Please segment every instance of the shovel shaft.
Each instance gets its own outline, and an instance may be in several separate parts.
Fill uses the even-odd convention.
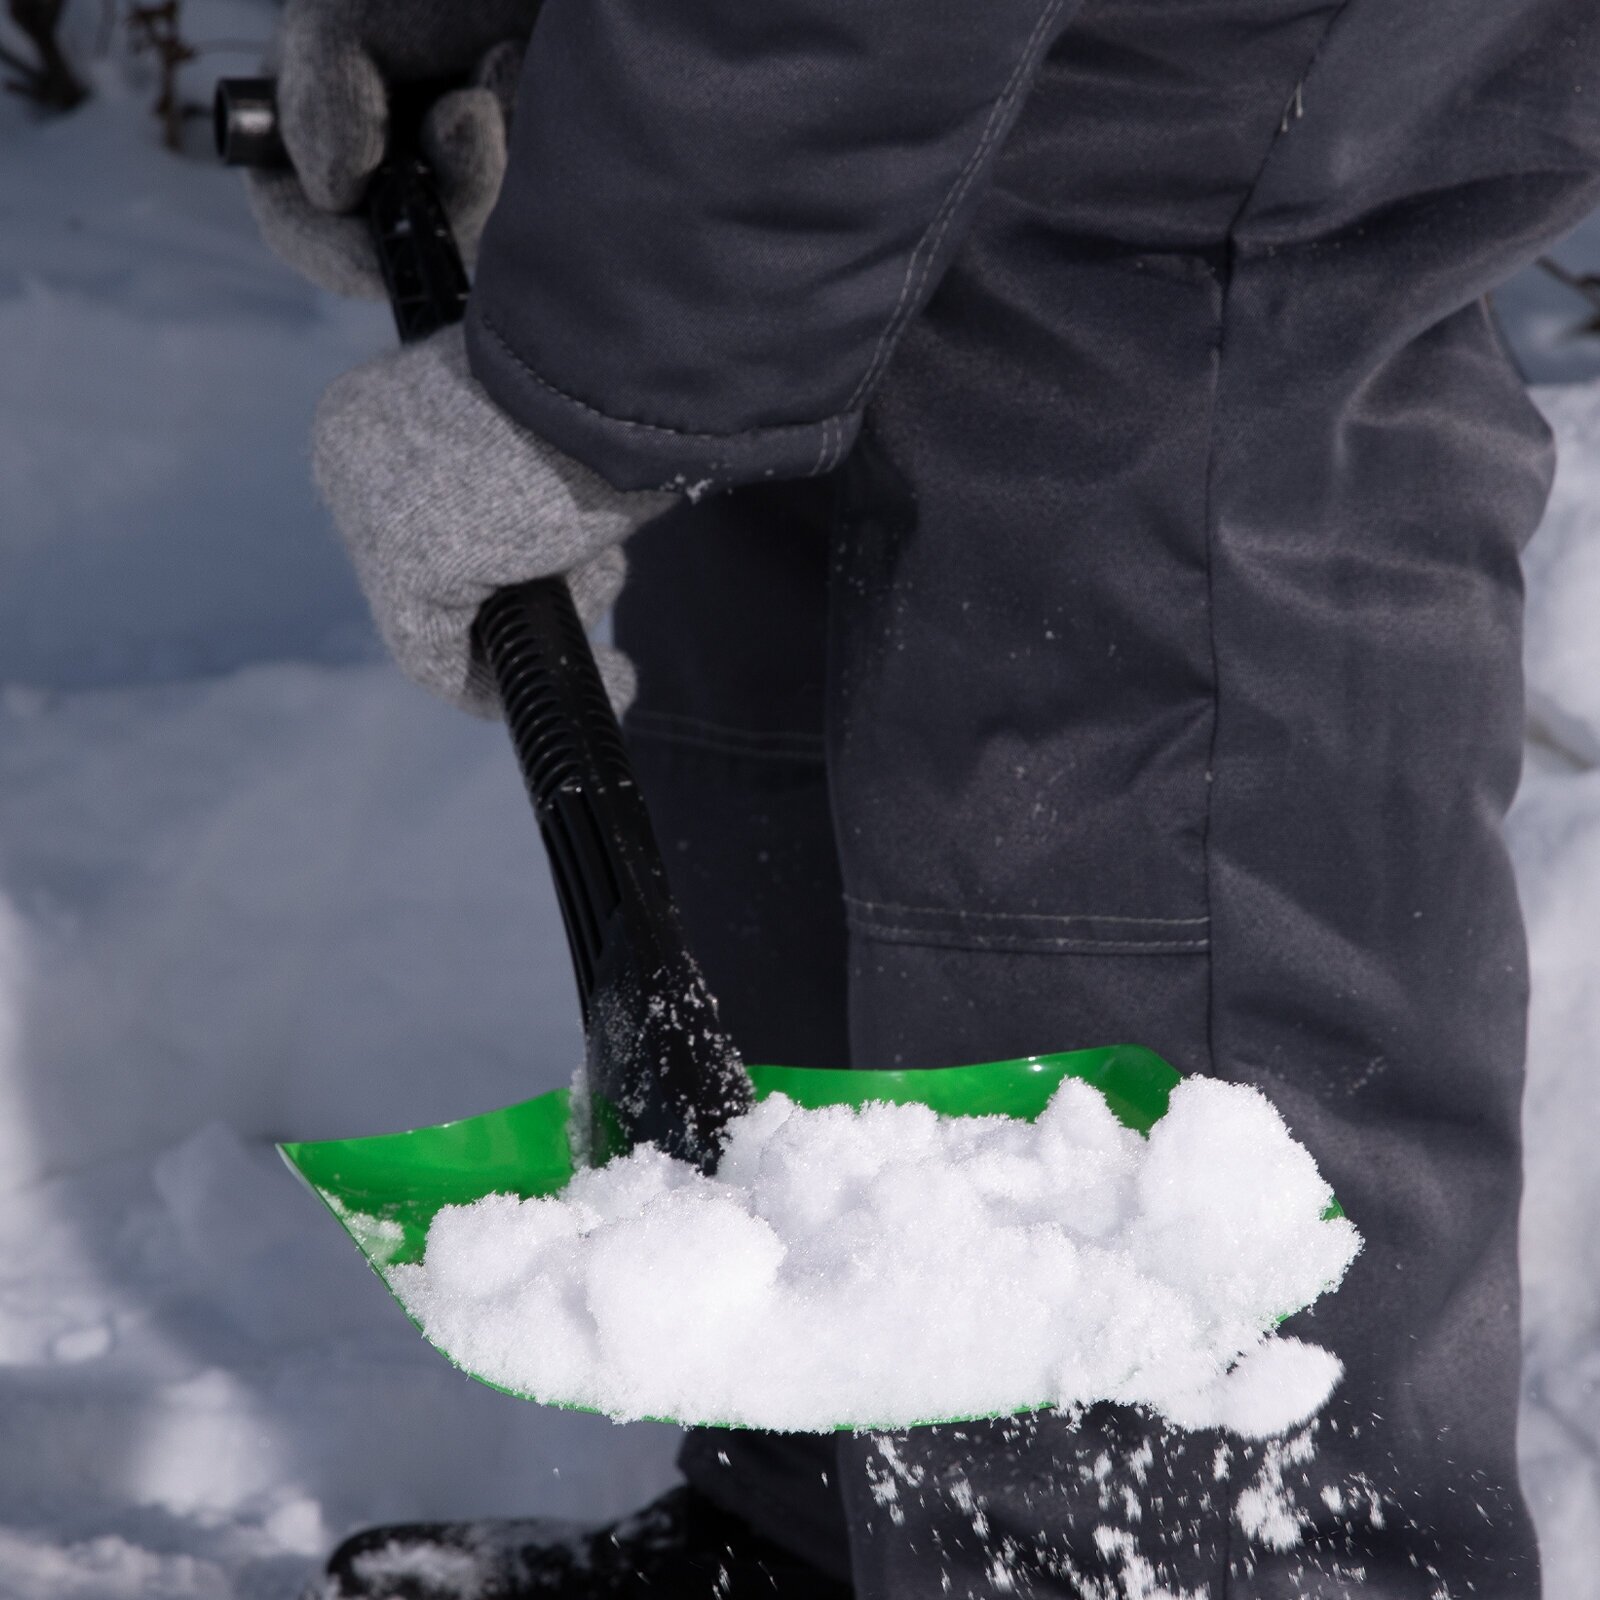
[[[751,1085],[686,944],[645,805],[587,638],[563,578],[550,577],[503,589],[483,604],[474,629],[475,644],[492,673],[547,851],[567,936],[584,1019],[590,1111],[589,1159],[596,1163],[646,1140],[709,1171],[716,1161],[723,1126],[751,1102]],[[364,208],[402,342],[417,341],[462,318],[469,284],[431,173],[416,148],[416,131],[430,94],[420,89],[391,108],[391,146],[369,186]],[[219,154],[232,165],[282,166],[287,159],[278,129],[272,80],[225,80],[218,86],[214,122]]]
[[[464,317],[470,283],[427,164],[417,155],[391,154],[372,176],[365,202],[365,213],[401,344],[418,342]]]
[[[504,589],[484,604],[477,621],[477,644],[492,673],[549,859],[583,1010],[591,1106],[591,1159],[599,1161],[645,1140],[710,1170],[724,1124],[750,1103],[749,1081],[684,938],[650,820],[591,650],[565,582],[552,577]]]

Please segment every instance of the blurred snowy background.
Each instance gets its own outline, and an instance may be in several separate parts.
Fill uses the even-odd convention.
[[[620,1512],[670,1480],[673,1431],[541,1410],[472,1386],[431,1354],[272,1155],[270,1140],[381,1131],[489,1109],[566,1081],[579,1049],[569,976],[535,834],[501,733],[436,707],[382,664],[357,595],[309,488],[305,439],[314,398],[331,375],[391,341],[387,313],[322,297],[276,266],[256,240],[236,178],[210,166],[203,121],[184,125],[185,155],[162,148],[154,56],[133,54],[116,0],[70,0],[63,35],[93,95],[71,115],[41,120],[16,96],[0,96],[0,1441],[0,1595],[6,1600],[285,1600],[329,1541],[358,1522],[420,1515]],[[1600,1038],[1600,337],[1571,337],[1584,304],[1550,277],[1528,274],[1500,296],[1501,312],[1563,449],[1555,500],[1529,555],[1530,765],[1511,825],[1536,965],[1528,1135],[1525,1462],[1555,1600],[1600,1600]],[[271,0],[185,0],[179,20],[200,55],[177,70],[180,94],[202,104],[217,73],[253,70],[273,22]],[[1571,268],[1600,271],[1600,223],[1557,250]]]

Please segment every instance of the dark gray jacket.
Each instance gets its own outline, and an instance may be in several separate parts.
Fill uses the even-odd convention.
[[[841,461],[901,332],[928,298],[959,244],[1043,58],[1083,9],[1071,0],[546,0],[523,78],[508,184],[485,241],[469,328],[474,371],[509,412],[622,487],[746,482],[821,473]],[[1591,0],[1530,0],[1472,5],[1353,0],[1342,6],[1262,0],[1213,6],[1221,29],[1265,32],[1314,13],[1335,13],[1316,93],[1336,97],[1379,149],[1424,148],[1456,95],[1471,91],[1482,107],[1466,139],[1452,121],[1449,149],[1434,149],[1426,186],[1480,206],[1493,186],[1525,186],[1524,212],[1548,235],[1552,193],[1594,160],[1596,7]],[[1362,171],[1360,138],[1319,149],[1316,169],[1299,173],[1319,229],[1330,219],[1319,192]],[[1352,185],[1352,212],[1412,202],[1419,173],[1401,162],[1382,180]],[[1158,92],[1181,118],[1190,86],[1166,64]],[[1514,227],[1498,269],[1509,271],[1537,240]],[[1292,234],[1299,200],[1290,192],[1275,222]],[[1156,214],[1148,237],[1129,244],[1162,247]],[[1153,35],[1166,29],[1159,5],[1148,12]],[[1063,153],[1046,142],[1038,158],[1058,162]]]

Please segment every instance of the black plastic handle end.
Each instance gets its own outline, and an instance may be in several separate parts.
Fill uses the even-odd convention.
[[[223,79],[217,82],[212,105],[214,143],[218,155],[225,165],[258,168],[283,168],[291,163],[281,135],[277,109],[275,80],[267,77]]]

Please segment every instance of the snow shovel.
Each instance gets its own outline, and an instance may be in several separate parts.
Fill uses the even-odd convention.
[[[430,1224],[439,1209],[505,1193],[531,1198],[557,1194],[582,1163],[598,1165],[644,1141],[711,1171],[724,1125],[756,1099],[782,1092],[802,1107],[918,1102],[942,1114],[1037,1117],[1065,1078],[1095,1086],[1122,1124],[1145,1133],[1163,1114],[1180,1074],[1149,1049],[1121,1045],[958,1067],[872,1071],[743,1065],[687,946],[645,806],[590,648],[564,583],[555,578],[500,591],[480,611],[475,637],[492,674],[549,859],[577,983],[586,1040],[586,1107],[560,1089],[487,1114],[400,1133],[279,1145],[285,1160],[324,1203],[386,1285],[388,1268],[421,1260]],[[422,338],[462,316],[467,278],[426,168],[404,140],[406,116],[395,114],[392,152],[372,181],[366,209],[402,341]],[[232,165],[283,164],[270,79],[219,83],[215,121],[219,154]]]

